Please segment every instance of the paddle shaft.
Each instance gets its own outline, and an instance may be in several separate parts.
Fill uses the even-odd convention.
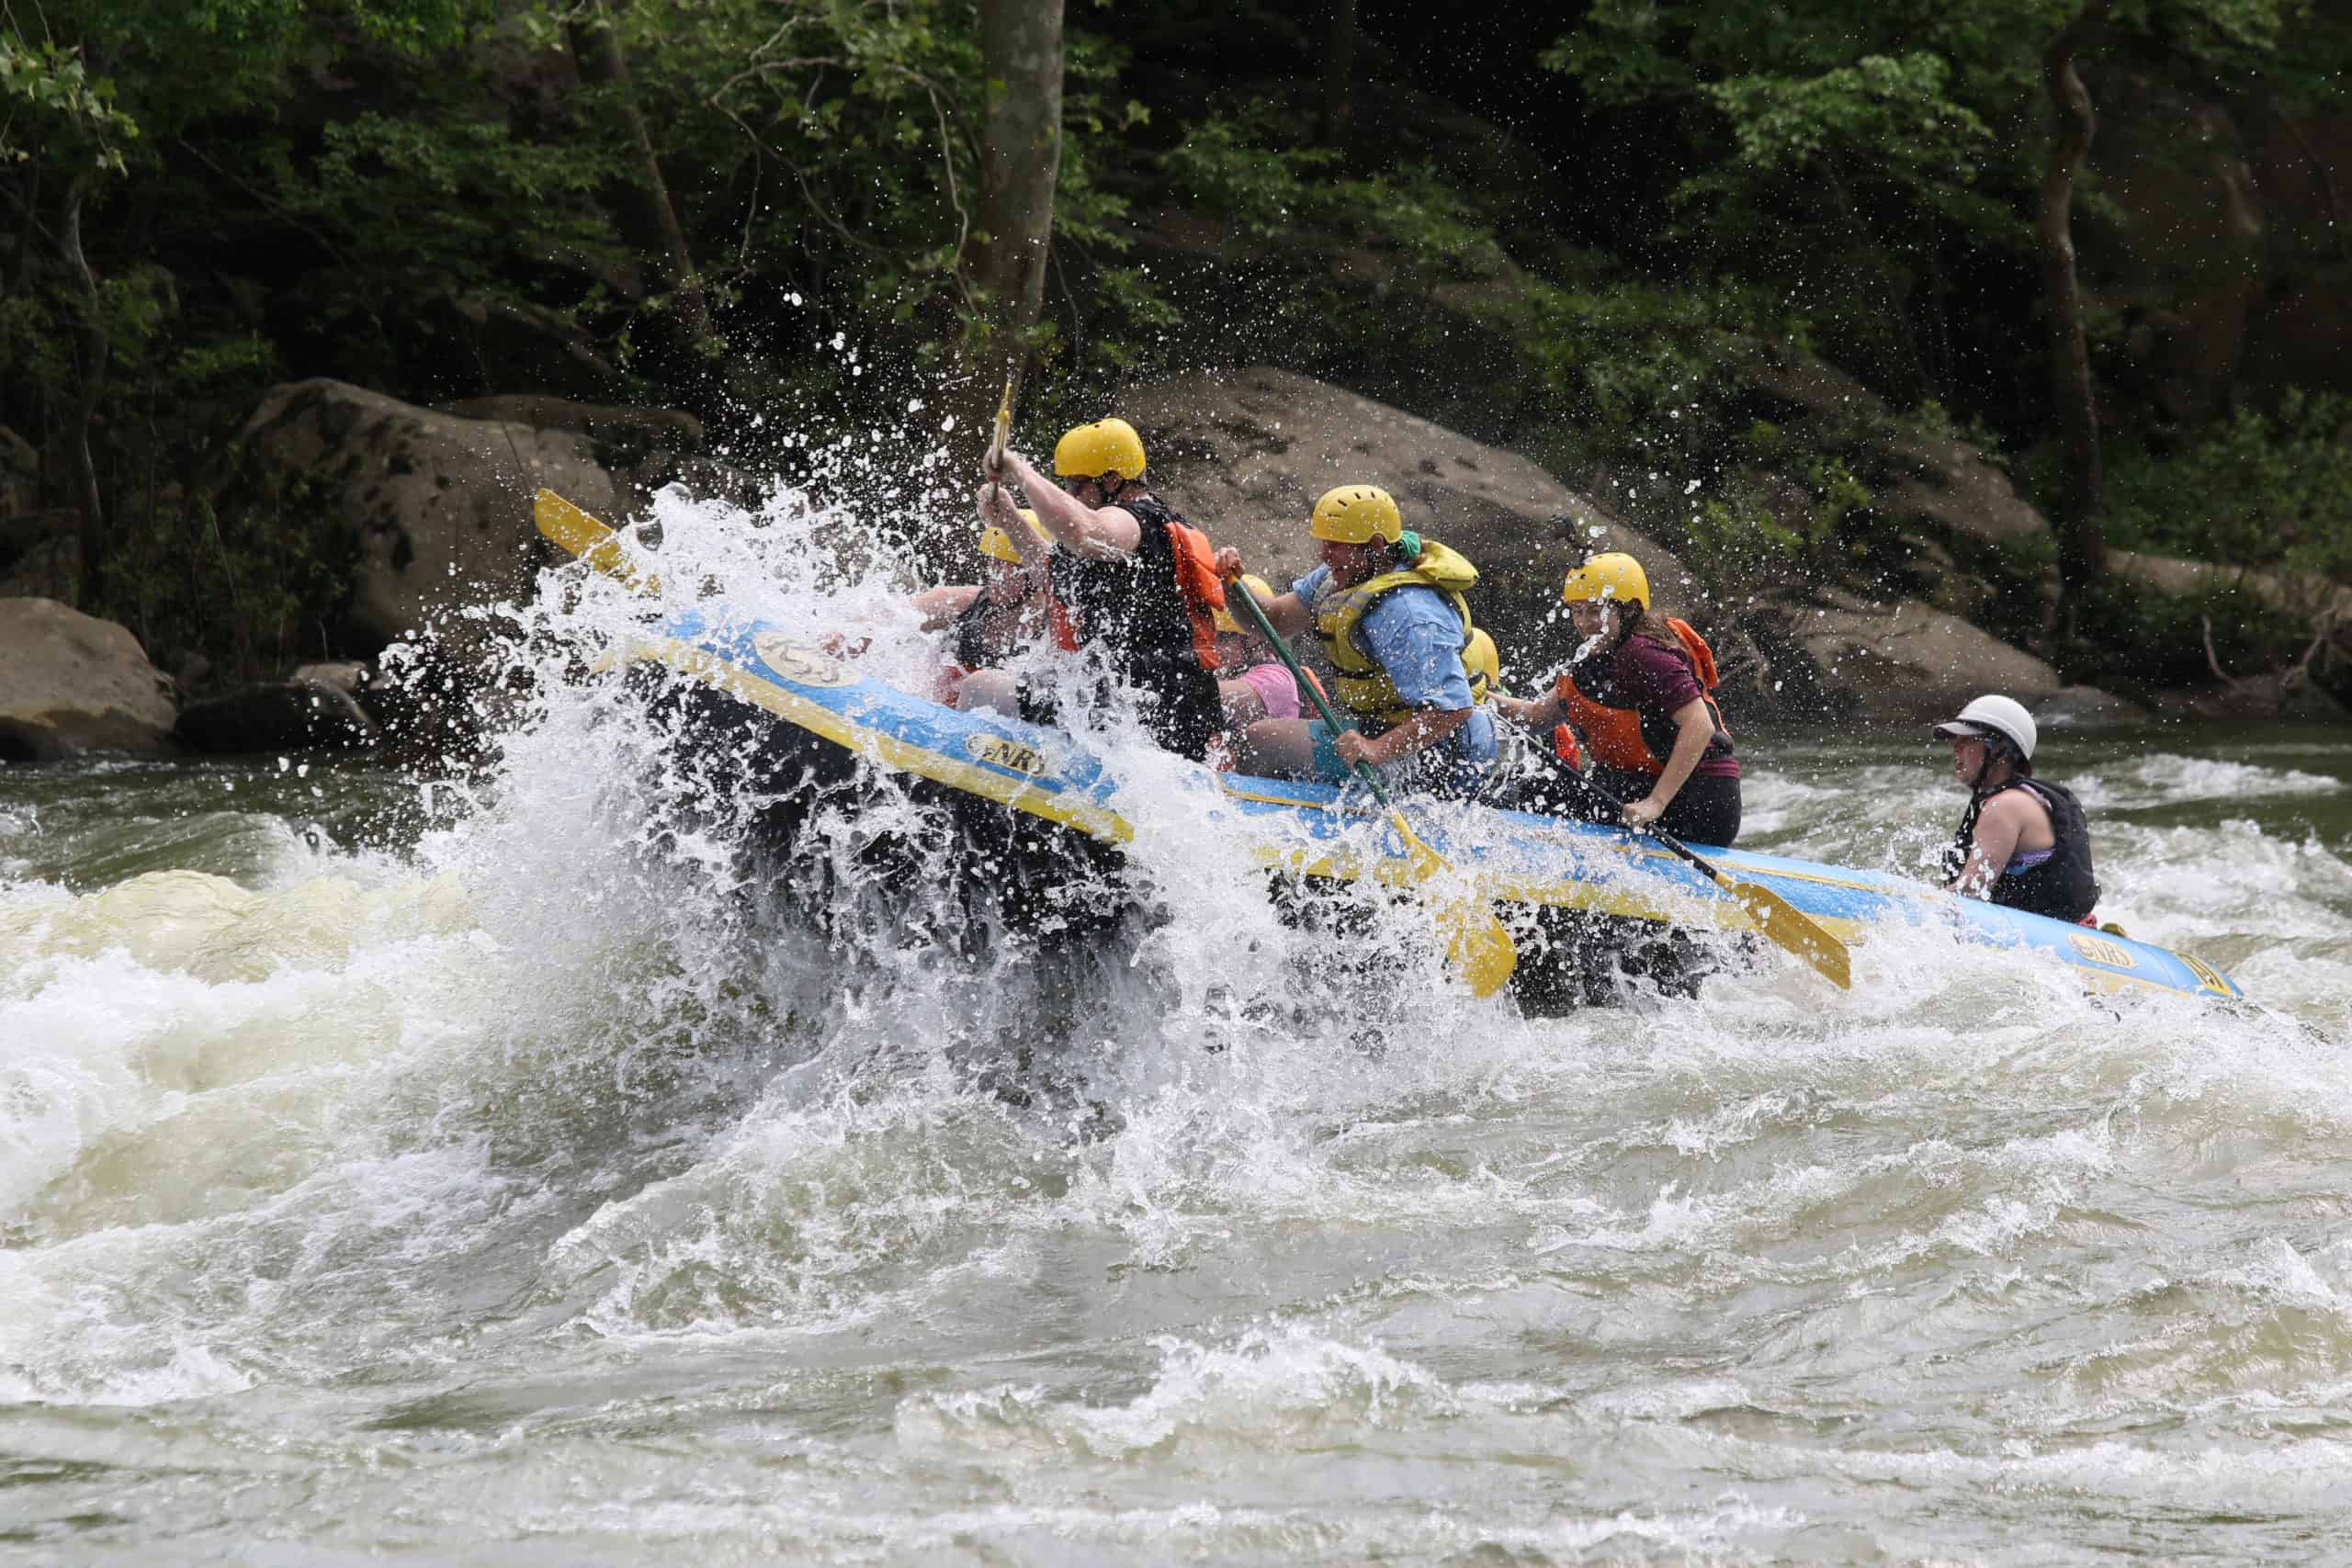
[[[1335,740],[1349,728],[1335,715],[1319,685],[1307,677],[1292,648],[1272,625],[1248,588],[1237,581],[1227,584],[1227,598],[1238,595],[1262,633],[1270,640],[1288,668],[1300,690],[1309,696],[1324,722],[1331,728]],[[1351,765],[1383,807],[1394,812],[1396,808],[1370,765],[1359,761]]]
[[[1654,838],[1672,852],[1699,869],[1720,886],[1730,886],[1730,882],[1717,868],[1693,852],[1682,841],[1660,829],[1647,825],[1628,824],[1623,825]],[[1623,813],[1626,804],[1585,777],[1578,780],[1581,786]]]
[[[991,435],[983,462],[984,470],[994,491],[1001,496],[1003,489],[1001,479],[1004,453],[1007,449],[1013,412],[1014,380],[1012,375],[1008,374],[994,419]]]

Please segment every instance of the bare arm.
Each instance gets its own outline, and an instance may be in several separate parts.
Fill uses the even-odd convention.
[[[980,487],[977,504],[979,517],[984,524],[1001,527],[1018,543],[1022,535],[1029,531],[1013,502],[1010,492],[1001,484],[988,483]]]
[[[1498,691],[1488,699],[1504,716],[1527,728],[1542,729],[1553,728],[1565,720],[1566,705],[1555,686],[1540,696],[1531,699],[1515,698]]]
[[[2020,839],[2027,834],[2038,804],[2023,798],[2024,791],[2008,791],[1985,804],[1976,824],[1971,854],[1954,889],[1970,897],[1988,898],[1994,884],[2020,848]]]
[[[1295,642],[1307,634],[1312,628],[1312,616],[1307,607],[1295,592],[1285,592],[1276,596],[1273,601],[1261,606],[1265,610],[1269,621],[1284,638]]]
[[[1244,726],[1268,716],[1263,699],[1255,687],[1245,680],[1221,680],[1217,683],[1222,709],[1229,726]]]
[[[1336,749],[1342,761],[1351,762],[1362,761],[1375,766],[1383,765],[1442,742],[1468,721],[1476,708],[1450,710],[1421,709],[1413,717],[1369,741],[1353,729],[1337,739]]]
[[[1656,820],[1668,807],[1694,769],[1713,733],[1713,718],[1703,701],[1693,699],[1669,716],[1677,728],[1676,739],[1661,775],[1643,799],[1627,803],[1623,815],[1628,822],[1637,826]]]
[[[1020,483],[1046,529],[1065,548],[1077,555],[1092,559],[1124,558],[1134,554],[1141,544],[1141,527],[1134,516],[1121,507],[1090,508],[1069,495],[1018,452],[1009,450],[1004,454],[1006,470]]]
[[[922,627],[927,631],[944,628],[970,607],[983,591],[975,585],[944,585],[923,591],[912,596],[914,604],[923,615]]]

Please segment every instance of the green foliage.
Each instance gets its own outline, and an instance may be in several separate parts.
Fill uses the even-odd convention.
[[[2352,397],[2290,389],[2272,411],[2243,407],[2176,455],[2161,456],[2126,446],[2110,454],[2104,521],[2111,546],[2237,565],[2318,574],[2352,583],[2352,449],[2338,438],[2352,423]]]
[[[33,157],[33,143],[70,166],[78,160],[84,166],[120,174],[125,170],[122,146],[139,136],[138,124],[116,107],[113,83],[92,79],[81,55],[47,39],[33,44],[13,29],[0,35],[0,165],[25,163]]]
[[[1573,76],[1602,115],[1620,115],[1630,134],[1653,141],[1664,124],[1681,144],[1666,157],[1633,145],[1616,153],[1680,166],[1653,238],[1694,269],[1775,288],[1818,324],[1824,352],[1902,402],[1961,395],[1960,362],[1944,339],[1961,309],[1954,275],[1995,262],[2022,270],[2034,250],[2030,215],[2047,144],[2040,65],[2041,51],[2079,10],[2079,0],[1996,0],[1928,8],[1830,0],[1793,7],[1754,0],[1598,0],[1544,56],[1543,64]],[[2204,79],[2273,63],[2307,0],[2124,0],[2105,30],[2116,49]]]
[[[136,516],[95,612],[131,626],[153,658],[164,668],[175,668],[189,654],[201,654],[222,683],[266,677],[304,660],[328,657],[359,557],[359,536],[315,485],[299,485],[281,495],[223,512],[207,496]]]
[[[2070,682],[2093,684],[2143,701],[2165,690],[2205,686],[2213,680],[2203,643],[2210,631],[2220,667],[2233,675],[2245,676],[2289,667],[2304,652],[2311,637],[2308,620],[2284,611],[2250,589],[2222,584],[2183,598],[2154,592],[2133,581],[2111,579],[2087,595],[2078,612],[2075,639],[2055,651],[2054,660]]]
[[[1692,478],[1717,479],[1736,432],[1746,426],[1736,372],[1742,339],[1773,338],[1804,345],[1809,326],[1763,290],[1726,281],[1671,287],[1611,277],[1574,288],[1532,279],[1509,310],[1519,317],[1519,336],[1564,415],[1586,429],[1594,456],[1633,463],[1656,464]]]
[[[1804,482],[1770,487],[1745,474],[1702,497],[1667,533],[1687,563],[1714,594],[1751,592],[1758,584],[1826,586],[1866,566],[1883,542],[1871,491],[1839,458],[1818,456],[1804,465]],[[1780,434],[1760,423],[1748,438],[1758,448],[1777,444]]]
[[[1491,217],[1461,186],[1424,162],[1366,176],[1351,176],[1340,170],[1339,154],[1329,148],[1288,144],[1280,114],[1261,107],[1232,116],[1212,114],[1194,125],[1161,162],[1175,194],[1192,205],[1207,209],[1253,240],[1269,243],[1299,263],[1328,265],[1335,250],[1353,245],[1369,247],[1401,273],[1403,286],[1425,290],[1444,280],[1490,277],[1505,265]]]

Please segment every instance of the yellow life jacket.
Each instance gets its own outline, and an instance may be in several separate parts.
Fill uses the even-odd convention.
[[[1384,667],[1357,639],[1358,625],[1382,594],[1411,586],[1430,588],[1444,596],[1462,622],[1462,648],[1468,648],[1475,628],[1464,593],[1477,582],[1478,571],[1468,560],[1444,545],[1424,538],[1421,552],[1411,566],[1382,574],[1349,589],[1334,589],[1328,580],[1313,605],[1316,629],[1337,676],[1331,695],[1348,713],[1385,728],[1408,722],[1419,709],[1403,699]],[[1489,684],[1486,671],[1464,667],[1474,704],[1486,700]]]

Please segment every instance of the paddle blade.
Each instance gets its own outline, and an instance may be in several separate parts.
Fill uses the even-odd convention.
[[[593,568],[645,595],[658,594],[659,579],[633,566],[618,536],[586,512],[550,491],[541,489],[534,500],[534,522],[539,533]]]
[[[1727,888],[1770,941],[1798,956],[1840,988],[1851,988],[1849,952],[1846,945],[1774,891],[1757,883],[1728,882]]]
[[[1477,997],[1486,998],[1508,984],[1515,969],[1518,954],[1514,940],[1484,899],[1466,898],[1440,908],[1436,916],[1440,932],[1445,940],[1448,958]]]
[[[1469,894],[1449,898],[1435,909],[1434,918],[1450,962],[1478,998],[1489,997],[1508,983],[1517,965],[1517,944],[1486,900]],[[1392,806],[1389,818],[1414,863],[1414,878],[1424,883],[1451,872],[1451,865],[1414,832],[1408,821]]]

